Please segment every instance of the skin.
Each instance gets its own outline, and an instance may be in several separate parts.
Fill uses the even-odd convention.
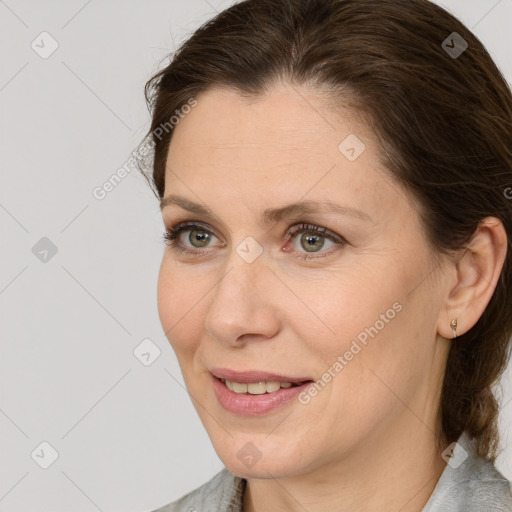
[[[347,109],[334,111],[317,91],[279,82],[265,96],[249,101],[230,89],[211,89],[196,98],[199,103],[175,128],[168,155],[164,197],[174,193],[210,208],[219,221],[170,205],[161,210],[167,228],[185,220],[206,223],[212,235],[204,247],[189,228],[178,237],[182,244],[202,254],[186,255],[169,246],[164,249],[158,283],[158,306],[161,322],[179,362],[188,391],[220,459],[231,472],[248,480],[243,504],[245,512],[282,511],[422,511],[446,464],[440,453],[450,444],[440,434],[439,396],[452,334],[450,319],[458,317],[457,335],[465,332],[477,322],[493,294],[506,254],[506,234],[500,221],[490,217],[481,224],[467,251],[437,260],[428,247],[414,206],[408,194],[392,181],[379,162],[379,145],[368,127]],[[223,410],[213,391],[208,368],[225,367],[241,371],[252,369],[320,379],[365,328],[372,326],[397,301],[403,308],[388,322],[306,406],[296,400],[261,417],[240,416]],[[364,211],[372,221],[333,213],[308,214],[265,226],[260,219],[262,211],[302,200],[329,200]],[[285,236],[289,228],[303,222],[326,228],[347,240],[340,246],[323,236],[311,250],[301,239],[315,233],[300,230],[290,241]],[[355,161],[349,161],[337,147],[350,134],[355,134],[367,147]],[[251,264],[240,257],[235,248],[250,235],[264,250]],[[250,468],[236,454],[249,441],[261,452],[261,459]],[[439,437],[442,449],[435,449]]]

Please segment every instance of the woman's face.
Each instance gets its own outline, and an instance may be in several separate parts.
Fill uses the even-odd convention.
[[[407,195],[384,172],[378,160],[378,146],[370,131],[347,112],[333,110],[310,89],[279,85],[264,97],[250,101],[229,90],[212,89],[197,98],[197,105],[175,126],[165,176],[165,197],[174,195],[210,210],[210,214],[168,201],[161,211],[166,228],[190,222],[174,241],[179,245],[165,248],[158,281],[158,307],[162,325],[178,359],[190,396],[221,460],[235,475],[266,478],[298,475],[341,462],[370,457],[390,444],[431,437],[438,424],[438,400],[449,342],[437,335],[442,288],[441,268],[434,263],[426,245],[417,214]],[[311,206],[307,212],[296,209],[278,217],[267,212],[293,204],[326,203],[347,209]],[[274,382],[315,381],[298,387],[278,387]],[[231,390],[211,373],[235,382]],[[238,394],[249,381],[248,390],[258,394]],[[263,379],[271,384],[256,384]]]

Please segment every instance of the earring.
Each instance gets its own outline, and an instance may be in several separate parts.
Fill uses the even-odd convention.
[[[457,321],[457,317],[453,318],[450,325],[451,325],[453,332],[453,337],[454,339],[457,335],[456,334]]]

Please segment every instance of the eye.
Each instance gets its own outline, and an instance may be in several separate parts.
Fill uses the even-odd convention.
[[[339,235],[325,228],[310,224],[306,224],[302,223],[289,229],[285,236],[286,240],[293,240],[297,234],[303,233],[301,237],[297,238],[298,246],[295,242],[295,249],[296,257],[300,259],[310,259],[327,256],[333,251],[320,251],[324,248],[326,238],[332,244],[331,248],[337,245],[342,246],[347,243],[345,239]],[[196,222],[184,222],[166,229],[163,236],[165,243],[173,249],[185,254],[197,255],[204,254],[209,247],[208,243],[217,236],[204,224]],[[191,245],[184,244],[181,239],[181,235],[188,232],[186,239]],[[313,253],[321,252],[321,256],[311,256]],[[287,248],[285,252],[290,252]]]
[[[332,251],[321,251],[324,248],[326,238],[332,244],[331,247],[342,246],[347,243],[345,239],[326,228],[315,225],[303,223],[290,228],[286,235],[288,239],[293,239],[296,235],[304,233],[296,239],[295,248],[298,243],[298,254],[295,256],[301,259],[309,259],[323,257],[332,253]],[[321,252],[321,256],[310,256],[310,254]],[[305,253],[301,252],[301,248],[305,250]]]
[[[212,238],[212,237],[217,238],[207,226],[197,222],[191,223],[192,222],[187,223],[185,222],[165,229],[163,236],[165,243],[173,249],[183,253],[195,255],[205,251],[200,248],[205,247]],[[181,240],[181,234],[185,232],[190,232],[187,238],[192,245],[190,246],[183,244]]]

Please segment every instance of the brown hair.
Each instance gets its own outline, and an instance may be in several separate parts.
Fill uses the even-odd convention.
[[[292,84],[312,86],[344,99],[349,91],[352,106],[371,120],[370,126],[380,141],[383,161],[391,176],[407,190],[417,203],[428,244],[440,254],[463,249],[482,219],[491,215],[502,220],[507,233],[507,255],[498,283],[489,304],[474,327],[453,340],[447,363],[440,405],[444,438],[453,443],[464,430],[477,441],[478,455],[495,461],[498,444],[498,403],[492,389],[505,369],[510,356],[510,337],[512,328],[512,96],[505,79],[478,38],[456,18],[440,7],[426,0],[245,0],[233,5],[203,25],[174,53],[169,64],[146,82],[145,96],[153,118],[147,136],[154,150],[151,154],[152,175],[148,180],[157,198],[163,198],[166,160],[173,129],[162,129],[177,110],[209,88],[223,86],[234,89],[248,97],[263,95],[277,79],[283,79]],[[460,35],[469,45],[460,55],[449,54],[449,48],[460,48]]]

